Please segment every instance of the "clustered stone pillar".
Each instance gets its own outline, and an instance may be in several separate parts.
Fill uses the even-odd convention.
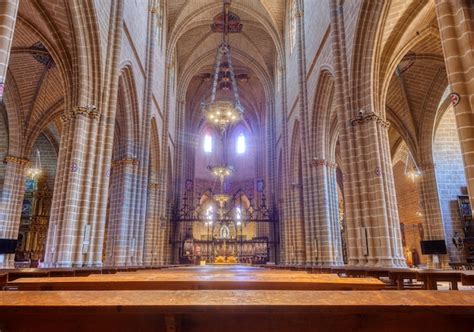
[[[342,258],[340,234],[337,211],[337,198],[329,180],[330,170],[333,164],[326,161],[321,163],[310,159],[312,155],[312,148],[310,139],[313,135],[309,119],[306,74],[305,37],[304,2],[297,0],[296,18],[296,42],[298,59],[299,79],[299,114],[301,122],[301,153],[302,180],[300,184],[303,198],[296,203],[296,217],[302,218],[303,230],[296,229],[296,234],[297,243],[303,243],[304,257],[298,257],[298,263],[325,265],[342,265]],[[335,172],[333,175],[335,180]]]
[[[127,158],[114,161],[112,168],[110,191],[110,205],[105,264],[109,266],[124,266],[136,264],[136,253],[138,245],[137,240],[137,235],[134,230],[136,221],[134,201],[135,196],[134,191],[137,169],[139,165],[139,160],[132,158]]]
[[[342,260],[341,237],[339,222],[336,174],[337,165],[333,162],[322,159],[313,159],[310,163],[310,180],[307,184],[311,193],[310,197],[311,201],[311,217],[313,222],[307,225],[307,264],[322,265],[339,265],[343,264]]]
[[[160,240],[160,223],[158,197],[157,193],[158,189],[158,183],[150,183],[148,187],[148,195],[147,214],[145,228],[144,251],[144,265],[150,266],[162,264],[159,255],[162,250]]]
[[[11,239],[17,239],[20,221],[21,209],[24,191],[25,170],[28,160],[24,158],[16,156],[7,156],[4,161],[7,164],[5,172],[5,180],[0,200],[0,238]],[[19,0],[5,0],[0,2],[0,102],[2,102],[4,91],[8,65],[19,3]],[[0,254],[0,267],[14,267],[14,254]]]
[[[0,3],[0,101],[3,101],[4,86],[6,79],[7,70],[10,54],[14,31],[18,9],[19,4],[19,0],[2,0]]]
[[[423,226],[423,240],[440,240],[445,239],[445,232],[441,213],[435,169],[435,165],[433,163],[421,164],[419,170],[421,171],[420,184],[420,195],[423,213],[423,217],[424,221]],[[444,255],[439,257],[443,265],[448,264],[448,256]],[[431,267],[436,267],[432,261],[432,256],[430,255],[428,259],[428,265]]]
[[[343,163],[346,170],[345,195],[348,238],[348,259],[350,265],[362,265],[392,267],[402,267],[406,265],[403,253],[392,166],[391,163],[388,136],[388,126],[386,122],[373,113],[366,116],[362,116],[359,121],[348,125],[344,128],[342,122],[340,139]]]
[[[453,100],[460,142],[464,163],[469,195],[472,209],[474,206],[474,49],[473,45],[474,35],[474,17],[472,1],[468,0],[436,0],[436,11],[444,55],[447,74],[452,93],[458,94],[453,96]]]
[[[348,261],[350,265],[394,267],[406,267],[403,251],[395,190],[388,135],[388,124],[384,118],[384,114],[367,109],[354,109],[355,105],[366,105],[357,92],[360,86],[354,86],[354,82],[362,84],[360,79],[349,79],[349,64],[347,60],[346,49],[344,6],[341,0],[330,1],[331,26],[333,43],[333,52],[336,82],[336,109],[340,130],[340,137],[342,161],[345,172],[344,188],[348,241]],[[364,71],[370,72],[371,67],[360,68],[358,75],[364,76]]]
[[[90,149],[94,148],[87,139],[96,132],[100,116],[95,106],[87,105],[74,108],[63,115],[63,128],[59,154],[58,169],[53,197],[53,203],[48,231],[45,259],[45,266],[59,267],[82,266],[86,255],[90,254],[90,239],[92,235],[92,226],[88,213],[91,206],[90,197],[87,196],[93,184],[93,180],[90,176],[87,160],[95,155]]]
[[[25,187],[25,168],[28,163],[28,159],[11,156],[7,156],[4,161],[7,165],[5,175],[5,180],[0,199],[0,238],[16,240],[18,236],[21,214],[22,205]],[[14,267],[14,254],[4,254],[0,256],[0,268],[10,268]]]
[[[421,196],[424,220],[425,220],[425,234],[426,240],[436,240],[445,239],[444,230],[441,213],[435,171],[435,165],[431,163],[422,165],[419,168],[421,172],[420,182]]]

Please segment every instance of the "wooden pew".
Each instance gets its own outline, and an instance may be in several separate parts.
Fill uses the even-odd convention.
[[[462,285],[470,286],[474,285],[474,271],[462,271],[461,275],[461,279]]]
[[[457,283],[461,281],[461,275],[462,275],[461,271],[451,270],[421,270],[417,272],[417,280],[422,281],[424,285],[424,289],[431,290],[437,290],[437,281],[444,282],[450,282],[452,290],[458,290],[458,285]]]
[[[67,277],[71,276],[71,277],[75,275],[75,269],[73,268],[53,268],[51,269],[45,269],[45,271],[49,271],[49,277]]]
[[[92,274],[102,274],[102,268],[90,268],[86,267],[84,268],[75,268],[74,271],[74,276],[78,277],[81,276],[88,276]]]
[[[107,268],[102,268],[102,274],[115,274],[119,271],[118,270],[117,268],[109,267],[105,267]]]
[[[47,269],[28,268],[26,269],[12,270],[8,272],[8,281],[12,281],[21,278],[32,278],[45,277],[49,277],[50,273]]]
[[[472,331],[474,324],[474,291],[456,292],[415,291],[405,292],[366,292],[356,291],[342,292],[284,291],[278,292],[254,291],[105,291],[101,292],[0,292],[0,329],[7,331],[56,331],[189,331],[193,332],[212,331],[240,332],[246,331],[407,331]]]
[[[3,290],[4,286],[6,286],[8,279],[8,272],[0,272],[0,290]]]
[[[397,290],[402,290],[406,287],[405,286],[404,280],[408,279],[409,280],[416,280],[417,276],[417,270],[409,269],[392,269],[390,270],[389,271],[389,278],[392,284],[397,286]]]
[[[187,273],[181,273],[133,274],[99,275],[100,276],[55,278],[18,279],[8,283],[9,287],[16,288],[20,290],[191,290],[195,289],[212,290],[227,290],[231,289],[250,290],[380,290],[386,287],[384,283],[374,278],[340,278],[334,275],[317,275],[298,272],[290,272],[286,273],[276,272],[269,273],[263,272],[253,275],[242,276],[229,274],[225,275],[220,273],[205,275],[198,275],[191,271]]]

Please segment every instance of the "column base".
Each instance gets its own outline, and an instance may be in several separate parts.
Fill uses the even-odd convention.
[[[14,260],[15,254],[0,254],[0,268],[15,268],[14,264]]]

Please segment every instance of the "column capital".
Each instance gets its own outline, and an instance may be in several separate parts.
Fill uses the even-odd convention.
[[[75,107],[71,110],[65,112],[61,117],[64,123],[65,122],[66,122],[77,117],[78,116],[83,116],[87,118],[94,119],[99,119],[101,115],[99,111],[97,109],[95,105],[87,104],[89,105],[77,106]]]
[[[324,166],[330,168],[336,169],[338,167],[337,163],[324,159],[313,158],[310,162],[309,161],[310,166],[316,167],[320,166]]]
[[[29,163],[29,159],[18,157],[10,155],[8,155],[3,159],[4,164],[11,163],[17,164],[23,166],[27,165]]]
[[[112,167],[117,167],[127,165],[133,165],[135,166],[140,164],[140,160],[136,158],[123,158],[125,159],[116,160],[112,162]]]
[[[304,15],[304,10],[299,10],[301,11],[298,11],[295,13],[295,17],[303,17]]]
[[[390,122],[382,118],[377,114],[373,112],[370,112],[366,113],[362,110],[361,110],[358,116],[357,116],[351,120],[350,121],[351,125],[354,127],[359,124],[362,124],[374,121],[381,126],[385,128],[389,128],[390,126]]]

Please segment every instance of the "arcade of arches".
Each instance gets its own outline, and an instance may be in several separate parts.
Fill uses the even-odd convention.
[[[220,260],[230,262],[305,265],[343,265],[392,267],[419,266],[447,266],[451,263],[471,263],[474,259],[474,229],[471,225],[471,207],[474,202],[474,8],[470,0],[192,0],[0,0],[0,159],[0,240],[15,244],[14,253],[0,253],[0,267],[63,267],[146,266]],[[243,111],[240,121],[227,129],[225,135],[204,120],[201,104],[211,99],[216,52],[221,40],[221,30],[227,31],[232,54],[232,65]],[[219,180],[209,171],[223,153],[234,170],[221,186],[237,206],[233,222],[212,223],[213,197],[220,189]],[[226,79],[230,63],[223,61],[218,69],[217,100],[235,92]],[[205,218],[183,218],[184,210],[201,211]],[[431,255],[425,250],[442,250],[444,240],[448,254]],[[223,19],[223,1],[229,5],[229,18]]]

